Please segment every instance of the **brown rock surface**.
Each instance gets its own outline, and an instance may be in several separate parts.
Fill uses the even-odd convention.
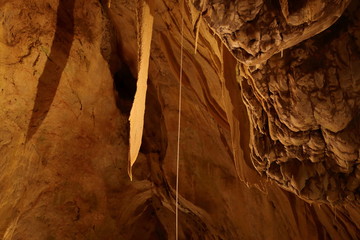
[[[360,96],[359,82],[360,78],[359,66],[360,61],[358,32],[360,21],[357,14],[360,9],[358,2],[354,1],[337,23],[322,33],[291,48],[284,51],[283,56],[279,54],[272,57],[264,64],[250,68],[243,66],[241,82],[245,100],[250,114],[252,129],[251,137],[252,157],[255,166],[259,172],[264,172],[285,188],[308,200],[335,203],[346,201],[360,202],[360,174],[360,160],[359,156],[360,144],[359,136],[360,132],[359,124]]]
[[[143,143],[138,160],[134,166],[132,183],[127,176],[128,134],[128,119],[135,89],[137,66],[137,1],[112,0],[109,9],[107,1],[87,0],[22,0],[2,0],[1,5],[0,66],[0,170],[0,239],[175,239],[175,170],[180,43],[181,5],[176,1],[155,0],[153,37],[151,51]],[[308,53],[307,42],[284,51],[284,59],[276,55],[266,64],[248,71],[236,72],[236,61],[204,22],[199,25],[198,52],[194,54],[196,32],[192,25],[197,13],[189,5],[184,7],[184,76],[180,171],[180,239],[360,239],[360,212],[356,201],[346,201],[333,206],[316,202],[311,205],[258,174],[253,167],[254,156],[261,163],[269,148],[275,149],[279,145],[257,144],[255,136],[265,135],[260,140],[272,141],[272,134],[282,134],[290,149],[303,144],[313,156],[301,168],[293,167],[288,155],[284,155],[284,160],[290,163],[278,168],[287,168],[312,173],[314,169],[346,186],[344,194],[350,191],[356,193],[357,176],[355,159],[357,119],[357,52],[342,55],[344,45],[356,51],[358,31],[346,33],[343,29],[328,42],[329,56],[323,57],[324,73],[319,68],[308,68],[306,62],[317,53]],[[296,100],[286,107],[295,109],[282,114],[275,111],[274,118],[283,117],[281,125],[272,132],[267,124],[271,111],[265,106],[282,108],[280,95],[284,92],[304,101],[305,107],[298,107]],[[318,101],[318,112],[310,108],[312,115],[302,112],[309,103],[305,101],[308,92],[316,93],[313,101]],[[294,80],[281,82],[282,71],[287,72],[292,61],[300,64],[291,66]],[[318,158],[324,153],[324,144],[333,169],[318,167],[324,162]],[[344,84],[335,77],[335,89],[331,87],[330,80],[320,75],[333,76],[332,70],[344,77]],[[298,54],[291,52],[305,47],[309,57],[297,62]],[[270,76],[260,77],[261,69],[277,77],[270,89]],[[313,85],[299,79],[307,74],[317,79]],[[353,166],[346,171],[334,169],[345,161]],[[278,97],[278,102],[261,92],[260,84],[266,84],[264,91]],[[340,119],[333,120],[331,115],[337,108],[342,109]],[[273,72],[271,63],[278,65],[289,59],[277,72]],[[291,127],[286,126],[287,114],[293,114]],[[357,26],[358,21],[352,20],[347,26]],[[326,104],[331,105],[335,110],[327,112]],[[332,68],[327,67],[331,61],[336,62]],[[299,194],[304,198],[311,198],[303,192]],[[323,130],[312,129],[321,125]],[[346,69],[352,67],[351,76]],[[241,80],[242,90],[236,81]],[[302,72],[302,66],[310,72]],[[331,92],[335,96],[328,100]],[[323,92],[326,96],[317,98]],[[245,100],[243,105],[241,91]]]
[[[275,54],[317,34],[327,28],[337,20],[351,0],[302,0],[298,1],[290,0],[228,0],[191,0],[196,8],[200,11],[205,20],[221,38],[229,49],[238,60],[246,64],[255,65],[265,61]]]

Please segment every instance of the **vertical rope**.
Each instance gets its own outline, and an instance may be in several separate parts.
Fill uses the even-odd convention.
[[[181,123],[181,117],[182,97],[182,85],[183,65],[183,28],[184,22],[182,8],[181,9],[181,36],[180,57],[180,63],[179,84],[179,92],[178,121],[177,145],[176,168],[176,219],[176,228],[175,239],[178,240],[179,230],[179,216],[178,212],[179,208],[179,172],[180,152],[180,143]]]

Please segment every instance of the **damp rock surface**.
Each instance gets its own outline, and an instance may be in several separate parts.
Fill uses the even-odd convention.
[[[358,45],[357,14],[348,15],[349,22],[336,28],[335,34],[321,35],[288,49],[256,67],[241,66],[216,35],[207,15],[199,18],[199,1],[188,2],[183,6],[176,1],[155,0],[154,27],[151,48],[143,140],[139,156],[133,168],[133,182],[128,178],[129,116],[135,91],[138,61],[138,34],[136,26],[139,21],[137,1],[119,0],[104,1],[92,0],[1,0],[0,5],[0,169],[0,238],[5,240],[60,239],[175,239],[175,195],[178,98],[181,47],[184,51],[180,167],[179,239],[359,239],[360,215],[357,199],[359,172],[357,163],[358,99]],[[328,6],[333,9],[333,22],[341,15],[348,1],[303,1],[305,7],[278,8],[290,29],[311,20],[322,21],[319,11],[304,16],[308,4],[323,6],[324,17],[331,17]],[[243,14],[241,20],[233,19],[232,32],[240,21],[254,21],[270,1],[227,1],[226,11],[230,13],[236,8]],[[256,40],[249,51],[272,51],[272,45],[257,45]],[[269,42],[276,38],[276,32],[259,36]],[[214,9],[219,15],[225,8],[218,4]],[[259,37],[249,26],[248,36]],[[181,25],[184,18],[183,42],[181,46]],[[214,19],[214,26],[224,24]]]

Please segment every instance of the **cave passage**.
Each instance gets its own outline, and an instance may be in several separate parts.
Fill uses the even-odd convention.
[[[123,63],[120,68],[114,75],[114,88],[116,91],[118,96],[116,104],[121,113],[129,117],[134,98],[136,92],[136,88],[137,80],[132,74],[129,68],[126,64]]]

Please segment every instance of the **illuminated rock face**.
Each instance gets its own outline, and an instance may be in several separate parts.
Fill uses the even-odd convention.
[[[153,40],[151,51],[143,142],[139,157],[133,169],[133,183],[127,174],[129,128],[128,119],[135,91],[137,67],[137,1],[111,0],[110,9],[107,1],[89,0],[38,0],[0,0],[1,13],[0,38],[0,211],[0,239],[175,239],[175,168],[179,73],[180,69],[181,7],[176,1],[155,0]],[[192,26],[197,14],[190,3],[184,7],[184,65],[180,173],[180,239],[359,239],[360,215],[357,197],[358,172],[356,159],[358,122],[358,29],[357,9],[345,14],[345,18],[325,32],[287,50],[254,67],[238,63],[203,21],[199,26],[198,49],[194,55],[196,32]],[[309,21],[304,6],[295,11],[279,8],[291,29],[298,21]],[[242,1],[241,11],[263,12],[261,3]],[[325,3],[324,14],[330,19],[331,14],[326,6],[334,6],[333,21],[347,3]],[[322,195],[315,190],[327,185]],[[316,204],[331,201],[337,205]],[[300,198],[314,201],[312,206]],[[261,59],[249,58],[254,63]],[[268,177],[260,176],[258,172],[265,173]]]
[[[338,1],[328,0],[317,0],[313,1],[307,0],[296,1],[288,0],[258,0],[250,1],[237,0],[233,1],[227,0],[214,1],[210,0],[192,0],[195,7],[201,12],[204,19],[209,25],[221,38],[229,49],[238,60],[246,64],[254,65],[259,64],[265,61],[275,54],[300,42],[313,36],[327,28],[336,21],[351,0]]]
[[[360,120],[359,116],[360,98],[360,73],[357,69],[360,62],[358,32],[360,21],[354,12],[359,12],[359,6],[355,4],[348,8],[353,10],[346,12],[333,27],[304,42],[284,51],[283,55],[279,54],[271,58],[258,68],[254,68],[244,75],[241,81],[245,101],[252,119],[253,132],[252,137],[252,155],[255,166],[259,172],[263,172],[282,186],[308,200],[336,203],[346,200],[359,202],[360,171],[359,158],[360,141],[358,137],[360,133]]]
[[[240,82],[250,118],[252,131],[251,136],[252,158],[255,168],[277,182],[284,188],[293,192],[306,200],[323,202],[340,203],[346,200],[359,202],[360,171],[359,162],[360,141],[358,140],[360,119],[359,114],[360,96],[359,87],[360,75],[356,67],[360,62],[358,32],[360,23],[357,15],[360,6],[354,1],[337,23],[324,32],[318,33],[328,27],[341,14],[348,1],[288,1],[216,1],[194,1],[195,6],[202,11],[204,18],[243,65],[240,66]],[[301,43],[298,42],[310,37],[311,38]],[[283,49],[288,48],[280,53],[273,55]]]

